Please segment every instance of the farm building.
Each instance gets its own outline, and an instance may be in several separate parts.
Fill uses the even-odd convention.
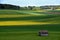
[[[39,31],[39,36],[48,36],[48,31],[46,30],[43,30]]]

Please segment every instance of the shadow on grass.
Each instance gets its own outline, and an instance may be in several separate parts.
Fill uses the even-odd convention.
[[[8,32],[13,31],[11,32],[17,31],[15,32],[20,31],[37,31],[42,30],[55,31],[60,31],[60,24],[51,24],[47,25],[22,25],[16,26],[18,25],[14,26],[0,26],[0,32]]]
[[[19,17],[7,18],[0,18],[0,21],[15,21],[18,20],[16,21],[21,20],[34,20],[45,19],[58,17],[60,16],[56,16],[48,15],[46,16],[36,16],[24,17]]]

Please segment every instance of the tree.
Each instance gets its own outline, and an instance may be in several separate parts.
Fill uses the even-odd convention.
[[[28,6],[28,9],[32,10],[34,8],[32,6]]]

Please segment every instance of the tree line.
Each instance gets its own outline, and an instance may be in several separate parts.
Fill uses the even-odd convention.
[[[22,7],[14,5],[8,4],[0,4],[0,9],[8,9],[19,10],[31,10],[36,6],[34,6]]]
[[[22,7],[14,5],[8,4],[0,4],[0,9],[8,9],[19,10],[34,10],[38,9],[36,10],[40,9],[38,10],[42,9],[42,10],[46,9],[50,9],[55,10],[56,9],[60,9],[60,5],[54,5],[44,6],[40,6],[38,7],[34,6]]]
[[[0,4],[0,9],[10,9],[19,10],[21,8],[19,6],[7,4]]]

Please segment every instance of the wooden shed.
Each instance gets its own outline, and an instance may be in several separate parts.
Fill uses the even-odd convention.
[[[42,30],[40,31],[39,31],[38,35],[41,36],[48,36],[48,31],[46,30]]]

